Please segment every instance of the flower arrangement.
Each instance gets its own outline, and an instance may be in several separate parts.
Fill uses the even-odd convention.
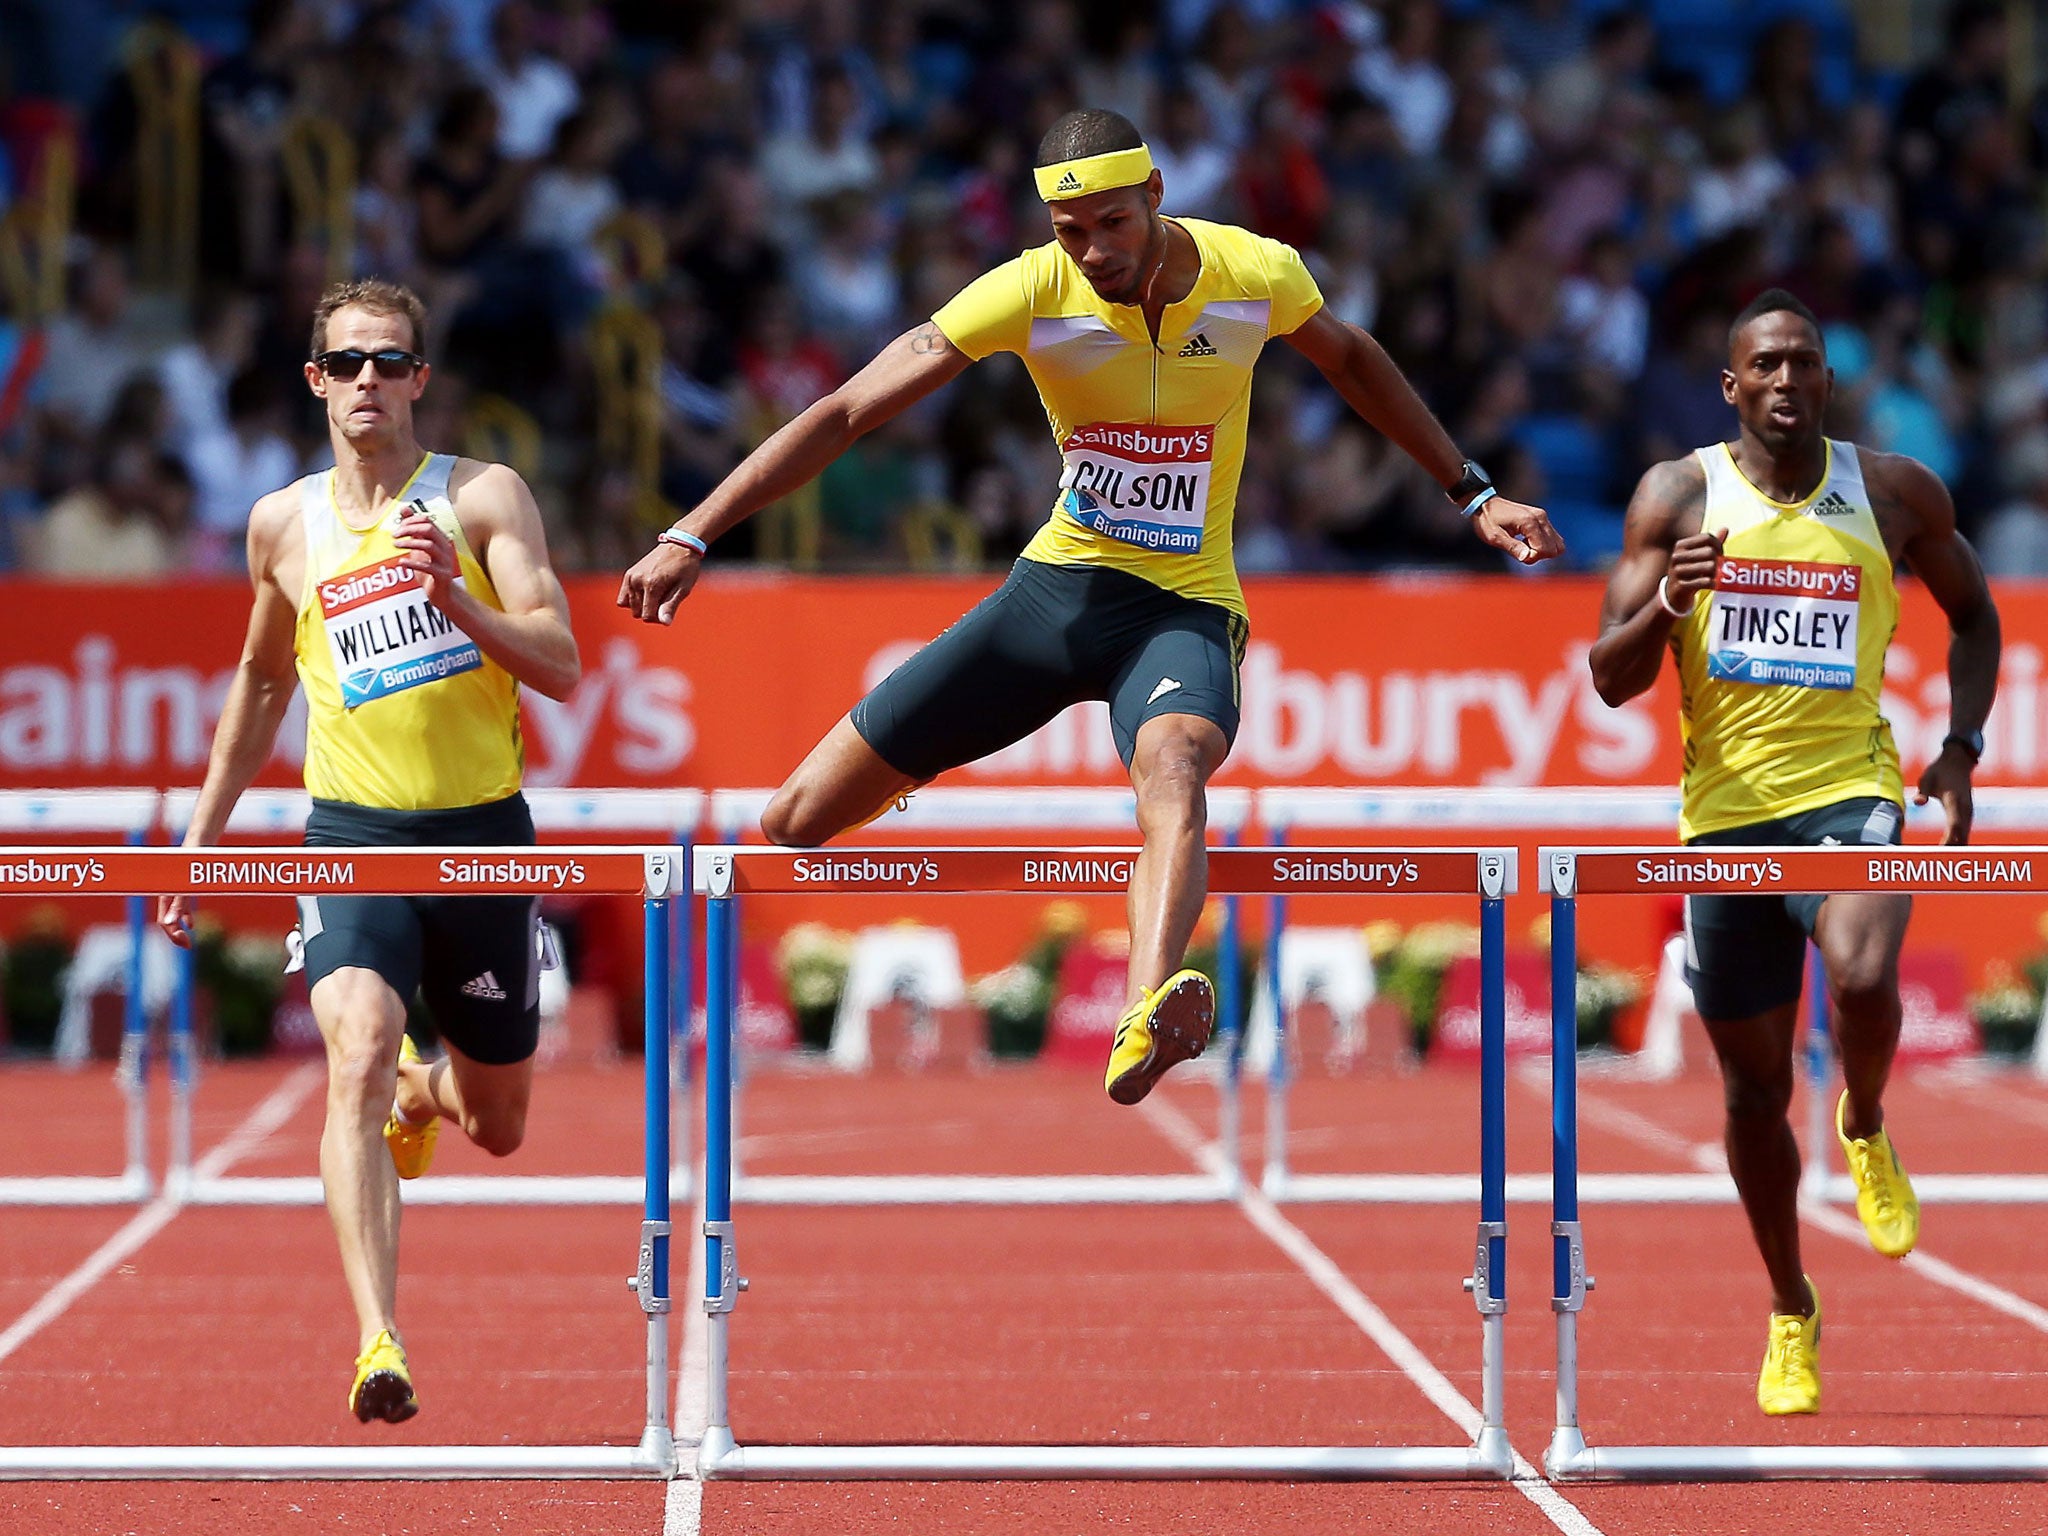
[[[2048,956],[2038,956],[2022,972],[2003,962],[1989,968],[1986,988],[1970,996],[1969,1007],[1987,1054],[2010,1058],[2025,1058],[2033,1049],[2043,1002],[2042,980],[2048,979]],[[2044,917],[2044,928],[2048,928],[2048,917]]]
[[[982,1012],[987,1023],[989,1052],[997,1058],[1029,1058],[1042,1049],[1059,973],[1067,951],[1085,933],[1086,913],[1077,901],[1050,902],[1041,916],[1038,932],[1024,956],[1007,967],[976,979],[970,986],[970,999]]]
[[[830,1047],[833,1026],[847,979],[853,944],[852,935],[815,922],[793,924],[782,936],[775,951],[776,970],[795,1020],[799,1045],[806,1049],[822,1051]]]
[[[1445,977],[1454,961],[1479,953],[1479,930],[1475,925],[1446,921],[1421,923],[1403,933],[1391,921],[1368,925],[1363,936],[1374,961],[1376,993],[1395,1002],[1406,1016],[1417,1055],[1426,1053],[1436,1022]]]
[[[31,915],[23,932],[0,954],[0,1018],[5,1020],[7,1042],[15,1050],[47,1054],[53,1046],[62,1012],[64,982],[75,948],[55,907],[40,907]]]
[[[1615,1021],[1621,1013],[1641,999],[1644,993],[1644,982],[1637,973],[1597,963],[1581,965],[1576,976],[1575,1002],[1579,1050],[1612,1045]]]
[[[270,1048],[273,1017],[284,990],[284,942],[280,935],[247,933],[230,936],[217,920],[202,917],[194,936],[194,981],[210,1001],[217,1048],[224,1056],[254,1056]]]

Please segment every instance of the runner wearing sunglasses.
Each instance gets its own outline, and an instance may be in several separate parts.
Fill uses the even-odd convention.
[[[518,687],[565,699],[581,675],[578,651],[532,494],[511,468],[424,450],[414,436],[413,408],[428,384],[422,302],[406,288],[375,280],[331,286],[315,309],[306,384],[325,403],[336,467],[261,498],[252,510],[246,546],[255,594],[244,650],[224,706],[186,845],[217,844],[236,801],[266,760],[297,684],[307,697],[305,784],[314,801],[305,841],[325,846],[532,844],[535,831],[523,797]],[[293,964],[303,963],[331,1068],[320,1167],[360,1335],[348,1406],[359,1420],[405,1421],[419,1408],[395,1318],[400,1179],[426,1173],[442,1118],[495,1156],[511,1153],[522,1141],[538,1028],[539,904],[520,897],[301,897]],[[446,1059],[424,1064],[404,1030],[408,1001],[419,992],[443,1037]],[[176,944],[190,943],[190,899],[161,897],[158,920]]]
[[[1116,113],[1088,108],[1059,118],[1042,140],[1034,179],[1055,239],[983,276],[761,446],[626,574],[617,601],[645,621],[667,624],[698,579],[710,540],[814,477],[856,440],[996,351],[1020,355],[1040,393],[1065,465],[1048,517],[999,591],[890,675],[833,728],[773,798],[762,831],[780,845],[816,845],[879,814],[921,783],[1021,739],[1076,702],[1103,699],[1136,796],[1143,846],[1130,887],[1127,1005],[1111,1047],[1105,1087],[1117,1103],[1138,1103],[1162,1073],[1205,1049],[1215,1005],[1207,978],[1181,965],[1206,892],[1205,785],[1226,758],[1239,722],[1238,675],[1250,626],[1232,555],[1232,525],[1255,363],[1269,340],[1283,339],[1322,372],[1350,407],[1414,457],[1470,516],[1479,537],[1530,565],[1563,549],[1542,511],[1498,496],[1368,333],[1331,315],[1294,249],[1230,225],[1161,217],[1163,181],[1134,125]]]

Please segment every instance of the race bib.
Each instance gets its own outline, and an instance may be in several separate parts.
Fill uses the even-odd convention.
[[[477,644],[424,596],[417,571],[398,556],[318,582],[316,588],[333,664],[345,708],[352,709],[365,702],[482,667],[483,659]]]
[[[1726,681],[1849,691],[1856,683],[1859,603],[1862,571],[1858,565],[1726,558],[1717,570],[1707,637],[1709,677]]]
[[[1066,466],[1061,479],[1064,509],[1078,522],[1109,537],[1154,551],[1193,554],[1201,549],[1210,487],[1214,426],[1176,427],[1124,424],[1097,424],[1076,428],[1061,445]]]

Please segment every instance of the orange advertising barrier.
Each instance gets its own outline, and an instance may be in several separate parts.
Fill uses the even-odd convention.
[[[1243,673],[1243,726],[1221,781],[1246,784],[1672,785],[1680,767],[1672,680],[1616,711],[1595,697],[1583,656],[1597,628],[1600,583],[1587,578],[1267,578],[1246,583],[1253,627]],[[642,625],[614,606],[614,577],[577,577],[567,584],[585,675],[569,700],[525,699],[527,777],[531,786],[776,785],[866,689],[995,586],[998,578],[800,579],[758,575],[714,564],[670,629]],[[245,584],[192,581],[151,586],[56,584],[0,579],[0,788],[198,783],[250,609]],[[2001,588],[2007,650],[1979,783],[2048,785],[2041,635],[2048,634],[2048,589]],[[1884,698],[1912,781],[1947,731],[1946,632],[1933,603],[1908,585]],[[947,782],[1001,785],[1125,782],[1101,706],[1082,706]],[[296,785],[303,752],[303,717],[294,712],[259,783]]]
[[[2048,847],[1992,846],[1977,848],[1883,847],[1723,847],[1707,849],[1655,848],[1605,849],[1567,854],[1544,851],[1545,888],[1565,895],[1664,892],[1706,892],[1760,894],[1877,892],[1908,893],[1962,892],[2048,894]]]
[[[470,847],[434,849],[292,848],[191,849],[115,847],[0,847],[0,895],[189,895],[338,894],[370,895],[479,894],[668,895],[679,888],[672,854],[616,848],[552,847],[500,851]]]
[[[837,851],[705,848],[698,851],[699,889],[715,897],[754,893],[906,894],[966,894],[1027,893],[1123,895],[1132,880],[1137,849],[956,847]],[[1208,887],[1211,894],[1288,894],[1501,895],[1513,888],[1513,853],[1468,850],[1283,847],[1279,848],[1211,848],[1208,852]]]

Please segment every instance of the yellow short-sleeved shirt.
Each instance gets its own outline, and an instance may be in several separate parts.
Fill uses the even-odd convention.
[[[1322,308],[1322,296],[1295,249],[1233,226],[1180,218],[1201,256],[1201,270],[1187,298],[1164,309],[1155,346],[1140,306],[1105,302],[1056,242],[1031,250],[977,279],[937,312],[934,321],[956,347],[976,361],[1001,350],[1021,356],[1037,387],[1066,467],[1050,518],[1023,552],[1025,558],[1049,564],[1103,566],[1127,571],[1172,592],[1246,613],[1232,557],[1232,519],[1243,460],[1253,367],[1267,339],[1294,331]]]

